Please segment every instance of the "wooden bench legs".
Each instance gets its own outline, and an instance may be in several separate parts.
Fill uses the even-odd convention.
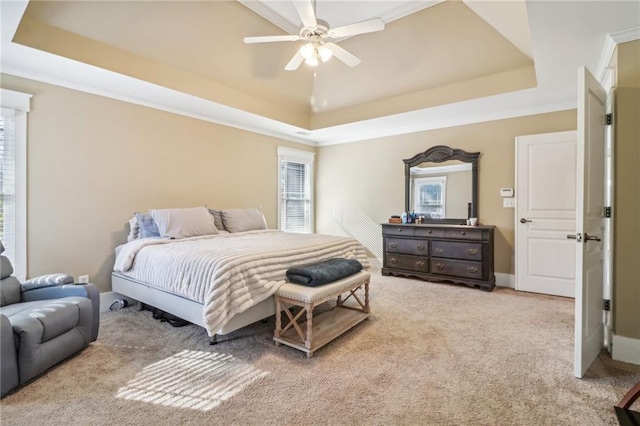
[[[284,297],[276,293],[275,297],[276,307],[276,328],[274,334],[276,345],[284,344],[306,352],[308,358],[312,357],[314,352],[368,317],[370,313],[369,298],[369,278],[367,275],[366,281],[357,283],[351,288],[345,289],[335,294],[315,300],[307,300],[303,301]],[[315,307],[333,298],[337,298],[337,306],[330,310],[315,316],[313,312]],[[295,306],[301,308],[296,314],[292,313],[291,308]],[[283,325],[282,313],[285,312],[287,324]],[[345,304],[351,297],[355,303]],[[357,295],[358,290],[363,290],[364,295]]]

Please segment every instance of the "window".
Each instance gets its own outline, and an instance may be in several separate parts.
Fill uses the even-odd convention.
[[[14,275],[21,279],[26,278],[26,138],[26,118],[31,96],[22,93],[1,89],[0,98],[1,102],[0,117],[0,239],[5,247],[4,253],[11,261],[14,267]]]
[[[313,229],[313,171],[314,153],[282,147],[278,147],[279,169],[278,192],[279,196],[278,213],[278,228],[284,232],[311,233]]]
[[[436,177],[418,178],[414,179],[414,210],[418,213],[425,213],[427,217],[436,218],[442,218],[446,217],[445,206],[446,180],[445,176]]]

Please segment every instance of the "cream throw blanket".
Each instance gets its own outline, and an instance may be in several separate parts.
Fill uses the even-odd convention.
[[[296,234],[270,230],[211,235],[174,240],[164,239],[145,239],[132,241],[122,246],[117,255],[114,270],[135,279],[197,302],[203,304],[203,318],[208,333],[211,337],[235,315],[242,312],[274,294],[280,286],[286,282],[286,272],[290,267],[314,263],[332,258],[346,258],[359,260],[365,269],[370,267],[366,250],[356,239],[318,234]]]

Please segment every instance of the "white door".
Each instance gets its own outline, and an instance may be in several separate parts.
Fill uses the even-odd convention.
[[[568,131],[555,133],[521,136],[516,138],[516,189],[515,258],[516,290],[569,297],[574,297],[575,289],[575,244],[566,238],[567,234],[576,232],[575,222],[576,214],[576,149],[577,131]]]
[[[604,204],[605,184],[604,180],[605,160],[605,118],[606,92],[585,67],[578,69],[578,115],[576,225],[575,243],[576,259],[575,330],[574,376],[582,378],[604,345],[604,333],[602,305],[604,252],[602,240],[604,232],[604,223],[602,215]]]

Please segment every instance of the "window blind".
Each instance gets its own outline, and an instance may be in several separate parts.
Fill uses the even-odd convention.
[[[280,229],[286,232],[311,233],[311,163],[305,161],[281,158],[280,163]]]
[[[281,231],[300,233],[312,233],[314,226],[313,211],[314,207],[313,182],[313,170],[315,153],[279,146],[277,150],[278,154],[278,227]]]
[[[16,243],[16,138],[15,111],[11,109],[0,108],[0,187],[1,191],[0,196],[0,241],[1,239],[6,249],[5,254],[15,266]]]

